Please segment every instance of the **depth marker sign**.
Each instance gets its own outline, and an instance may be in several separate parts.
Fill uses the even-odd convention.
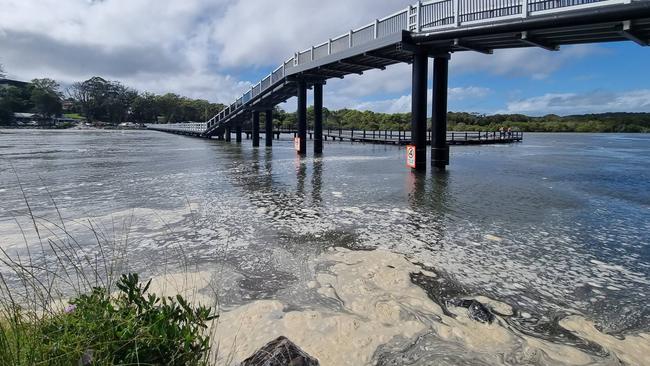
[[[408,145],[406,146],[407,160],[407,166],[413,169],[417,168],[416,167],[416,147],[413,145]]]

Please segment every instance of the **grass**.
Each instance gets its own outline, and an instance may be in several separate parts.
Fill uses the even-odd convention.
[[[64,117],[69,118],[82,120],[86,118],[85,117],[78,113],[68,113],[64,114]]]
[[[9,252],[0,245],[0,365],[208,365],[213,358],[210,348],[214,320],[217,316],[213,308],[192,305],[182,296],[161,297],[148,291],[152,280],[142,283],[136,273],[120,274],[125,267],[123,261],[127,257],[128,233],[123,240],[105,234],[89,220],[86,226],[94,242],[82,243],[70,233],[54,200],[50,197],[58,217],[56,221],[34,215],[20,181],[17,176],[18,186],[23,196],[30,228],[26,228],[16,219],[25,243],[25,248]],[[84,254],[91,245],[98,254],[92,258]],[[31,232],[36,242],[27,242]]]

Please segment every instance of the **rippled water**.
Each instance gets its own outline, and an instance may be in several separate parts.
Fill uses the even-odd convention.
[[[5,239],[4,247],[17,249],[21,238],[13,218],[25,216],[25,206],[17,176],[36,215],[55,220],[52,198],[66,219],[111,218],[112,224],[102,224],[106,232],[116,231],[115,217],[134,216],[129,242],[130,266],[152,274],[183,259],[203,268],[224,268],[222,302],[230,306],[256,299],[281,299],[300,308],[323,300],[295,289],[314,275],[310,261],[332,245],[355,249],[382,248],[409,255],[423,265],[434,269],[449,285],[430,296],[485,295],[508,303],[526,316],[511,320],[522,330],[550,338],[558,336],[553,321],[568,313],[579,313],[595,320],[603,330],[616,333],[650,329],[650,311],[647,303],[650,292],[650,136],[617,134],[527,134],[523,143],[515,145],[452,147],[451,166],[446,174],[414,174],[405,167],[404,150],[398,147],[327,142],[322,158],[297,158],[289,138],[276,142],[272,150],[252,148],[249,140],[240,145],[145,131],[1,131],[0,136],[0,233]]]

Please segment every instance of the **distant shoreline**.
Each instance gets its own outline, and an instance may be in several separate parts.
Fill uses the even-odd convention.
[[[54,128],[50,127],[43,127],[43,128],[31,126],[4,126],[0,125],[0,130],[32,130],[55,131],[97,131],[102,130],[106,131],[143,130],[147,130],[147,128],[121,127],[85,127],[81,128],[77,127]],[[642,135],[650,133],[650,131],[553,131],[533,130],[535,131],[517,129],[516,131],[528,133],[566,134],[637,134]],[[489,128],[483,129],[468,128],[466,129],[459,129],[449,128],[448,132],[462,133],[463,132],[498,132],[498,130],[490,129]],[[374,131],[372,130],[365,130],[370,132]],[[383,131],[385,130],[373,130],[375,131]]]

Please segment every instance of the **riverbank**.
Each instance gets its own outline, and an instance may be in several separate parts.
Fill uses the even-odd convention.
[[[70,131],[79,130],[146,130],[146,127],[136,127],[130,126],[126,127],[116,126],[97,126],[85,124],[79,124],[62,127],[53,127],[49,126],[45,127],[31,126],[0,126],[0,130],[36,130],[49,131],[72,130]]]

